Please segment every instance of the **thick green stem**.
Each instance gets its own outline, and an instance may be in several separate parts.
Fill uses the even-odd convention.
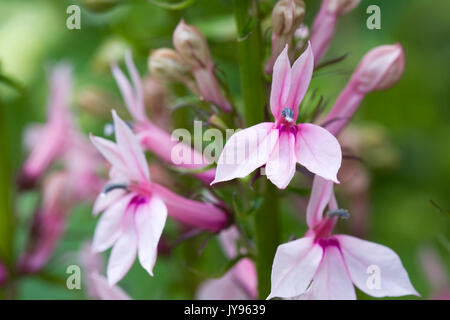
[[[260,23],[258,15],[258,8],[257,1],[253,0],[233,0],[233,4],[239,37],[238,44],[242,93],[244,101],[244,113],[247,125],[250,126],[264,121],[265,85],[263,74],[263,51]]]
[[[263,58],[264,48],[261,35],[261,30],[258,12],[258,5],[256,0],[233,0],[234,9],[237,25],[239,37],[238,47],[239,47],[240,70],[244,103],[244,113],[247,126],[251,126],[264,121],[264,112],[266,96],[266,88],[263,71]],[[258,293],[260,299],[265,299],[270,292],[271,280],[271,271],[274,255],[279,242],[279,237],[280,227],[276,189],[269,181],[260,185],[258,189],[264,196],[264,201],[261,207],[254,213],[255,231],[255,241],[257,252],[255,260],[256,264],[258,281]]]

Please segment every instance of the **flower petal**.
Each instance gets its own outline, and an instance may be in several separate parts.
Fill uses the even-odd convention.
[[[206,281],[200,285],[197,291],[196,296],[196,300],[248,300],[249,297],[240,285],[236,281],[233,276],[230,269],[230,271],[220,278]]]
[[[101,252],[106,250],[113,245],[114,242],[118,239],[122,232],[122,221],[126,211],[126,209],[133,195],[131,194],[124,197],[109,207],[102,215],[99,220],[95,230],[93,242],[93,250],[97,252]]]
[[[338,183],[337,177],[337,173],[341,165],[342,157],[341,147],[335,137],[325,129],[319,126],[307,123],[297,125],[298,129],[296,145],[296,157],[298,162],[309,170],[325,179]]]
[[[356,294],[352,282],[348,273],[342,256],[338,247],[334,246],[327,246],[325,249],[324,255],[316,274],[310,287],[303,297],[300,298],[310,300],[356,300]]]
[[[253,171],[266,163],[278,139],[278,130],[271,130],[274,124],[266,122],[236,132],[227,142],[219,158],[216,173],[215,179],[211,184],[247,176]]]
[[[323,254],[323,249],[319,245],[315,245],[312,237],[305,237],[294,241],[278,246],[275,256],[272,268],[271,283],[272,283],[271,292],[267,299],[275,297],[287,298],[296,297],[304,293],[308,287],[321,261]]]
[[[138,205],[135,215],[135,221],[138,238],[138,255],[141,265],[148,271],[151,276],[153,276],[153,268],[156,261],[158,243],[165,225],[167,214],[167,209],[163,201],[158,196],[153,196],[148,202]]]
[[[272,113],[276,120],[278,120],[281,114],[282,109],[286,102],[291,84],[291,68],[289,59],[287,51],[289,50],[287,45],[278,57],[274,65],[273,72],[271,91],[270,100],[270,104]]]
[[[135,117],[135,113],[136,105],[135,97],[132,86],[129,81],[125,75],[115,62],[111,66],[111,70],[114,77],[121,93],[123,99],[128,110],[133,117]]]
[[[89,284],[93,287],[93,291],[98,299],[105,300],[132,300],[120,287],[114,286],[110,286],[107,281],[105,277],[97,273],[92,273],[88,275]]]
[[[299,106],[305,95],[312,77],[314,66],[314,57],[312,52],[310,42],[305,51],[294,63],[292,67],[291,84],[288,97],[286,103],[286,107],[291,108],[294,112],[294,122],[297,118]]]
[[[129,179],[132,175],[129,171],[129,169],[123,156],[122,155],[120,150],[116,144],[109,140],[99,137],[93,136],[91,133],[90,140],[107,161],[111,164],[113,168],[119,171],[125,176]]]
[[[389,248],[375,243],[363,240],[347,235],[336,235],[339,242],[343,256],[353,283],[361,290],[370,295],[376,297],[414,295],[419,295],[410,282],[407,272],[404,268],[398,255]],[[376,282],[370,282],[378,275],[379,277],[379,286]]]
[[[93,208],[93,212],[94,216],[96,216],[101,212],[105,210],[117,201],[124,195],[126,191],[121,189],[115,189],[117,190],[112,190],[107,193],[101,192],[97,197],[94,203]]]
[[[112,112],[114,121],[114,125],[116,132],[116,138],[117,144],[126,162],[129,169],[128,171],[132,174],[132,178],[138,181],[148,181],[150,178],[149,171],[145,156],[137,138],[129,127],[117,114],[114,110]]]
[[[107,276],[109,285],[112,286],[122,279],[132,266],[137,254],[137,238],[132,213],[128,211],[123,222],[123,226],[122,233],[114,245],[109,258],[107,269]]]
[[[285,189],[294,176],[296,169],[295,142],[295,135],[287,131],[282,131],[277,144],[273,150],[267,162],[265,169],[265,173],[268,179],[280,189]]]
[[[135,65],[132,58],[131,52],[127,51],[125,54],[125,63],[132,80],[135,91],[134,100],[133,110],[130,110],[130,112],[137,121],[146,121],[145,108],[144,104],[143,91],[142,81]]]
[[[323,216],[323,212],[325,208],[330,201],[333,190],[333,182],[329,180],[326,180],[319,176],[315,175],[312,186],[311,195],[307,207],[306,213],[306,217],[307,223],[309,228],[312,229],[318,225],[322,220]]]

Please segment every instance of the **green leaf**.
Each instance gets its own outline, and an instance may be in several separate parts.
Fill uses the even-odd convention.
[[[197,0],[186,0],[175,3],[167,3],[160,0],[147,0],[151,3],[162,8],[172,10],[181,10],[186,8],[194,4]]]

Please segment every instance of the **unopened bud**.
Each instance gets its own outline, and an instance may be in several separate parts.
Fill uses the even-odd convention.
[[[363,93],[367,93],[374,90],[383,90],[391,87],[397,83],[404,72],[405,62],[405,57],[403,49],[399,43],[394,45],[385,45],[377,47],[371,50],[364,56],[359,65],[352,78],[356,85],[357,90]]]
[[[328,12],[338,15],[342,15],[347,13],[354,9],[357,5],[358,6],[361,1],[362,0],[323,0],[326,1]]]
[[[200,30],[193,26],[186,24],[182,19],[173,33],[173,43],[176,50],[182,59],[193,69],[211,67],[212,63],[207,42]]]
[[[109,118],[111,113],[111,109],[119,109],[119,105],[116,103],[116,99],[109,94],[103,90],[98,88],[86,88],[80,92],[77,98],[77,103],[80,108],[94,116]]]
[[[280,35],[285,34],[293,34],[302,22],[305,15],[305,5],[303,0],[280,0],[275,5],[272,12],[272,16],[273,32]]]
[[[158,49],[152,52],[149,58],[148,63],[148,67],[151,75],[161,80],[165,81],[169,81],[184,82],[189,75],[189,71],[187,67],[179,55],[175,50],[166,48],[161,48],[163,49]]]

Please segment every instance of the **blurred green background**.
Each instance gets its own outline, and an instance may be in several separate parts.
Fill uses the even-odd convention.
[[[368,95],[352,122],[359,125],[376,124],[385,133],[395,160],[385,165],[369,166],[372,183],[370,187],[371,202],[368,229],[365,238],[388,246],[399,254],[416,288],[423,298],[429,297],[430,287],[417,255],[422,246],[431,246],[438,251],[448,273],[450,266],[450,216],[431,204],[430,199],[444,209],[450,209],[450,75],[450,21],[448,17],[450,2],[446,0],[363,0],[359,7],[339,20],[337,34],[325,59],[350,53],[344,61],[317,74],[311,85],[333,102],[345,84],[362,55],[374,46],[399,42],[403,45],[406,56],[406,71],[401,81],[393,89]],[[74,95],[73,108],[79,117],[83,131],[102,135],[105,120],[94,118],[76,105],[76,97],[83,89],[93,86],[104,88],[116,97],[120,105],[121,99],[109,70],[107,57],[123,46],[132,48],[135,61],[142,74],[147,73],[146,61],[150,50],[161,47],[172,47],[171,34],[181,17],[204,32],[208,40],[213,57],[239,105],[240,88],[237,58],[235,26],[230,0],[199,0],[185,9],[176,11],[163,9],[146,1],[124,1],[121,5],[100,13],[87,10],[82,1],[42,0],[16,1],[0,0],[0,51],[1,75],[15,80],[22,89],[18,90],[0,82],[0,251],[4,260],[10,263],[22,248],[30,217],[40,197],[36,192],[17,194],[14,181],[25,156],[22,139],[23,129],[28,123],[45,121],[48,86],[46,80],[46,68],[59,61],[68,61],[74,65]],[[181,299],[194,297],[196,285],[206,276],[219,272],[226,261],[216,241],[210,240],[202,254],[196,253],[206,238],[201,238],[177,247],[171,256],[160,256],[155,267],[155,277],[151,279],[137,263],[120,284],[134,299]],[[88,204],[82,204],[71,215],[68,230],[49,265],[40,275],[24,278],[18,282],[15,298],[24,299],[85,299],[84,290],[67,290],[65,283],[67,265],[76,264],[74,254],[84,241],[92,237],[96,221]],[[302,218],[287,205],[283,213],[283,243],[292,235],[301,236],[306,229]],[[382,30],[366,29],[366,7],[375,3],[381,7]],[[67,30],[66,25],[66,9],[71,3],[81,6],[81,30]],[[305,0],[307,7],[306,23],[311,23],[321,1]],[[176,234],[176,226],[171,222],[166,230],[168,235]],[[264,7],[269,7],[275,1],[261,1]],[[370,152],[361,156],[370,163]]]

